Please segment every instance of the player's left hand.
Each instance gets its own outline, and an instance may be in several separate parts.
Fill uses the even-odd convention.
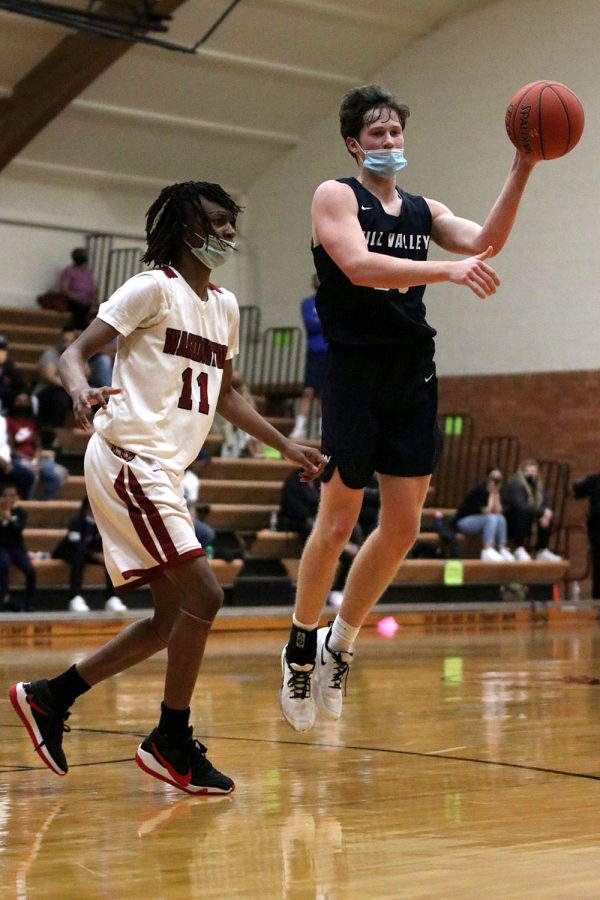
[[[85,431],[89,430],[91,426],[88,415],[91,411],[93,406],[99,405],[102,409],[107,409],[107,401],[110,396],[121,393],[121,389],[108,386],[96,388],[86,385],[84,388],[80,388],[72,392],[71,396],[73,404],[73,413],[76,424]]]
[[[328,461],[317,448],[303,445],[287,440],[283,452],[284,459],[303,469],[299,479],[304,482],[310,482],[319,477],[322,473]]]

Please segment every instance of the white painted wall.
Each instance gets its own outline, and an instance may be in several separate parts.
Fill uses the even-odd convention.
[[[600,237],[599,174],[600,75],[597,67],[600,6],[599,0],[500,0],[421,39],[393,63],[379,72],[374,58],[372,78],[390,87],[413,109],[406,136],[407,169],[401,175],[404,188],[445,202],[457,213],[482,221],[493,202],[509,169],[512,151],[504,132],[503,117],[508,99],[521,84],[546,76],[569,84],[582,98],[588,125],[579,146],[565,159],[540,164],[534,172],[510,242],[495,263],[504,284],[496,297],[484,303],[460,288],[447,285],[429,287],[426,296],[431,324],[438,328],[438,367],[441,374],[458,374],[598,368],[600,260],[595,248]],[[73,247],[90,231],[117,232],[140,244],[145,212],[163,184],[141,176],[136,183],[72,177],[56,166],[52,172],[17,160],[0,175],[0,305],[34,305],[36,295],[50,287]],[[310,251],[310,204],[314,188],[323,180],[354,172],[354,165],[339,136],[336,107],[308,134],[299,146],[278,159],[242,201],[247,209],[241,219],[240,255],[215,275],[244,302],[261,306],[263,325],[299,323],[298,302],[309,291],[312,266]],[[53,231],[32,226],[42,224],[70,229]],[[19,226],[2,224],[3,219],[30,224]]]
[[[464,289],[446,284],[428,288],[426,296],[430,322],[438,329],[438,371],[442,374],[460,374],[598,368],[600,254],[599,172],[600,75],[597,64],[600,29],[600,4],[595,0],[505,0],[451,23],[417,43],[386,69],[374,72],[372,79],[390,87],[413,110],[406,132],[407,169],[402,173],[402,185],[412,193],[421,193],[447,203],[456,213],[482,222],[501,187],[512,159],[512,146],[505,135],[503,117],[508,100],[522,84],[543,77],[566,83],[581,97],[586,113],[587,127],[578,147],[564,159],[542,163],[535,169],[509,244],[495,262],[503,283],[500,291],[492,300],[480,301]],[[325,179],[354,173],[354,166],[340,139],[336,110],[266,174],[250,191],[248,234],[254,277],[246,288],[263,307],[263,323],[280,324],[298,321],[298,300],[307,293],[311,273],[309,209],[314,188]],[[431,258],[442,254],[434,246]]]
[[[139,182],[83,177],[75,183],[71,173],[23,164],[16,160],[0,177],[0,270],[4,273],[0,285],[0,327],[2,319],[2,306],[35,307],[37,295],[56,286],[60,271],[69,263],[72,248],[85,244],[85,235],[98,232],[116,235],[114,247],[145,247],[144,228],[146,211],[165,185],[162,181],[140,178]],[[247,268],[243,227],[239,240],[240,254],[214,276],[235,292],[241,293],[240,279]]]

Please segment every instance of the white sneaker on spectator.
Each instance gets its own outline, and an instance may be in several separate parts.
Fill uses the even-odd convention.
[[[343,600],[343,592],[338,590],[332,590],[329,594],[328,599],[328,603],[332,606],[336,608],[340,608],[342,604]]]
[[[562,557],[554,553],[547,548],[541,550],[536,553],[536,560],[552,562],[557,562],[562,561]]]
[[[514,557],[516,561],[530,561],[531,557],[527,550],[522,546],[515,549],[514,553]]]
[[[480,558],[482,561],[495,562],[500,562],[504,561],[502,556],[495,548],[489,547],[485,548],[481,551]]]
[[[515,557],[511,551],[507,547],[503,547],[499,549],[500,556],[501,555],[504,561],[515,561]]]
[[[301,440],[306,439],[306,428],[302,427],[295,426],[289,436],[290,440]]]
[[[126,612],[128,608],[121,599],[120,597],[114,595],[108,599],[105,604],[105,610],[109,612],[122,613]]]
[[[76,595],[70,600],[69,605],[69,610],[73,612],[89,612],[90,608],[84,598],[80,595]]]

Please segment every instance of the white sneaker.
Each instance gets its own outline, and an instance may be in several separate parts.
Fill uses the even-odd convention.
[[[123,602],[120,597],[114,595],[108,599],[105,604],[105,610],[109,612],[119,613],[123,613],[127,611],[127,606]]]
[[[482,549],[480,556],[481,561],[495,562],[500,562],[504,561],[502,555],[498,551],[491,547]]]
[[[280,692],[280,704],[285,720],[297,731],[302,732],[310,730],[313,726],[315,721],[315,703],[312,691],[312,676],[315,670],[315,664],[309,664],[302,666],[295,664],[288,665],[286,654],[286,647],[284,647],[281,655],[282,673],[282,686]]]
[[[499,552],[503,560],[508,561],[515,561],[515,557],[511,551],[507,547],[503,547],[497,552]]]
[[[336,608],[341,607],[343,600],[343,592],[338,590],[333,590],[329,592],[328,600],[328,604]]]
[[[305,428],[295,426],[289,436],[290,440],[301,440],[306,439],[306,432]]]
[[[552,562],[557,562],[562,561],[562,557],[554,553],[547,548],[541,550],[536,553],[536,560]]]
[[[343,700],[342,693],[345,689],[349,667],[354,654],[350,651],[335,651],[329,649],[328,644],[331,634],[332,626],[317,629],[317,655],[315,673],[315,700],[326,716],[332,719],[339,719],[342,713],[342,706]]]
[[[514,554],[514,559],[517,561],[530,561],[531,557],[525,548],[521,546],[515,549]]]
[[[91,611],[87,603],[84,598],[80,595],[76,595],[70,600],[69,605],[69,611],[81,613]]]

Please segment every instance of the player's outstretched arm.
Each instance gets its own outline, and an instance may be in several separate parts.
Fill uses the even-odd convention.
[[[419,285],[450,281],[457,284],[464,284],[481,297],[494,293],[498,281],[494,271],[489,267],[482,269],[477,261],[417,261],[397,258],[383,254],[369,252],[366,241],[357,217],[358,207],[355,195],[347,185],[331,181],[322,183],[315,193],[312,206],[313,240],[316,244],[321,244],[336,264],[347,276],[353,284],[377,288],[403,289]],[[478,269],[476,278],[466,278],[465,267]],[[452,216],[449,209],[439,204],[440,208]],[[474,228],[479,228],[473,223],[468,223]]]
[[[432,215],[432,239],[442,248],[451,252],[472,255],[482,253],[490,244],[494,249],[494,255],[501,251],[507,240],[514,224],[520,202],[535,162],[517,151],[514,157],[510,171],[501,191],[483,225],[454,215],[445,205],[434,200],[427,199]]]
[[[89,358],[98,352],[119,334],[114,328],[101,320],[96,318],[62,354],[59,363],[59,372],[64,388],[72,399],[74,417],[77,423],[85,431],[91,427],[88,415],[94,405],[106,408],[108,396],[122,392],[120,388],[105,386],[94,388],[89,385],[86,374],[86,364]]]
[[[303,469],[302,480],[309,481],[319,476],[327,462],[318,449],[301,445],[286,438],[265,419],[258,412],[248,401],[231,386],[231,377],[232,363],[229,359],[225,364],[222,385],[217,408],[218,413],[235,426],[265,444],[279,451],[286,460]]]

